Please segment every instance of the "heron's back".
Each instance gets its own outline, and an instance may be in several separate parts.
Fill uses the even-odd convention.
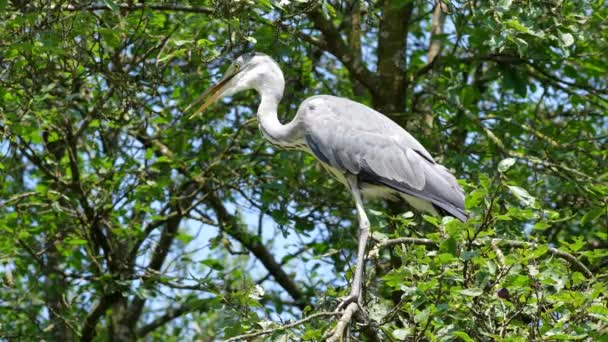
[[[441,165],[437,164],[425,148],[413,137],[401,127],[384,115],[364,105],[348,99],[326,95],[319,95],[307,99],[300,106],[296,119],[301,124],[306,143],[313,154],[328,167],[333,168],[333,174],[347,173],[358,175],[361,183],[376,186],[375,192],[382,192],[382,188],[387,188],[386,193],[397,192],[432,204],[432,208],[436,207],[464,221],[466,217],[464,210],[464,193],[451,173]]]

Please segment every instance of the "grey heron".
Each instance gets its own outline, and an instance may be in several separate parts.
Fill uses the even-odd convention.
[[[278,105],[283,96],[285,81],[279,65],[269,56],[261,53],[247,53],[237,58],[229,67],[221,80],[202,94],[186,111],[198,103],[204,102],[191,116],[197,115],[219,99],[245,90],[254,89],[260,94],[261,100],[257,112],[259,127],[265,138],[273,145],[280,148],[301,150],[312,154],[334,177],[348,188],[353,196],[358,216],[359,236],[356,266],[350,294],[339,304],[338,310],[355,301],[363,310],[361,295],[365,254],[370,226],[364,207],[362,197],[379,197],[404,200],[416,209],[435,215],[449,215],[465,222],[467,218],[464,208],[464,192],[452,174],[443,166],[437,163],[425,148],[408,132],[384,115],[364,105],[345,98],[326,95],[313,96],[303,101],[291,122],[284,124],[279,121],[277,114]]]

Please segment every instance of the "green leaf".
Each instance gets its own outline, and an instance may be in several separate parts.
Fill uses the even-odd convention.
[[[114,29],[108,28],[101,28],[100,27],[99,32],[102,37],[104,42],[109,46],[115,48],[119,47],[121,41],[119,33],[120,31]]]
[[[383,320],[387,315],[390,311],[391,307],[389,301],[382,300],[379,298],[375,298],[370,304],[368,310],[369,314],[369,318],[374,321],[379,322]]]
[[[259,285],[255,285],[251,290],[251,291],[249,294],[249,298],[254,300],[258,300],[262,299],[265,293],[265,290]]]
[[[411,329],[397,329],[392,332],[392,334],[393,338],[398,339],[396,340],[402,341],[406,340],[407,337],[411,335],[412,332]]]
[[[377,216],[380,217],[385,215],[380,211],[373,209],[368,209],[367,212],[372,215],[375,216]]]
[[[202,260],[201,263],[215,270],[219,271],[224,270],[224,266],[216,259],[204,259],[206,260]]]
[[[89,242],[87,240],[79,238],[69,238],[65,240],[67,244],[74,245],[85,245]]]
[[[483,200],[487,196],[487,192],[486,190],[482,188],[478,188],[467,194],[465,198],[465,207],[468,209],[472,209],[477,207]]]
[[[512,3],[512,0],[499,0],[497,3],[497,9],[502,12],[503,12],[507,11],[510,7]]]
[[[327,12],[331,19],[336,17],[336,11],[334,7],[328,2],[324,2],[324,8]]]
[[[551,227],[550,223],[546,221],[538,221],[538,222],[534,224],[533,229],[539,231],[546,230],[547,228]]]
[[[564,340],[569,341],[578,340],[582,340],[589,336],[585,333],[573,335],[567,333],[567,332],[563,331],[559,328],[555,328],[551,330],[544,334],[544,337],[548,337],[553,340]]]
[[[460,291],[461,294],[467,296],[474,297],[481,296],[479,295],[483,294],[483,290],[478,288],[471,288],[469,289],[464,289]]]
[[[532,207],[534,206],[536,202],[536,198],[529,194],[529,192],[521,187],[508,185],[509,186],[507,186],[509,190],[520,202],[523,206],[528,207]]]
[[[414,315],[414,321],[417,323],[423,323],[428,321],[430,314],[430,310],[428,307]]]
[[[191,235],[186,233],[178,233],[176,237],[178,240],[184,244],[187,244],[193,240],[195,238]]]
[[[378,231],[373,231],[372,234],[373,239],[379,241],[385,241],[389,239],[389,238],[385,233]]]
[[[528,257],[531,258],[537,258],[547,253],[549,248],[547,245],[539,245],[539,246],[535,248],[532,252],[533,253],[528,254]]]
[[[112,0],[104,0],[104,2],[108,8],[109,8],[113,11],[119,11],[120,9],[119,5],[114,1]]]
[[[510,19],[512,20],[505,21],[506,26],[517,31],[524,33],[530,33],[530,29],[527,27],[523,25],[516,19]]]
[[[466,332],[462,331],[457,331],[450,334],[453,336],[461,339],[465,342],[474,342],[474,341]]]
[[[514,165],[516,160],[513,158],[506,158],[499,162],[498,167],[498,171],[502,173],[506,172],[510,167]]]
[[[580,222],[582,226],[586,226],[588,225],[594,221],[600,216],[604,213],[605,209],[598,207],[594,208],[593,208],[586,213],[582,218]]]
[[[569,33],[561,33],[559,37],[563,47],[568,47],[574,44],[574,37]]]
[[[456,240],[451,236],[443,240],[440,244],[439,251],[443,253],[448,253],[452,255],[456,255],[456,251],[457,245]]]

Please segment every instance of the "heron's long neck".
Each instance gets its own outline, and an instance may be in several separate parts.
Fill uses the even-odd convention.
[[[277,111],[279,103],[283,95],[283,87],[277,87],[274,89],[262,89],[258,90],[261,96],[261,102],[258,108],[257,114],[260,128],[265,137],[273,144],[287,147],[293,144],[297,138],[293,123],[293,122],[284,125],[279,121]]]

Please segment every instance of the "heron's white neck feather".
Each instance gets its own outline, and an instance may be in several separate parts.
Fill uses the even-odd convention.
[[[284,83],[282,72],[277,67],[280,77],[270,77],[259,84],[255,88],[261,97],[261,102],[258,108],[257,114],[260,129],[265,137],[272,143],[279,146],[288,147],[294,145],[298,138],[296,130],[296,126],[294,121],[283,125],[278,118],[278,105],[283,95]]]

